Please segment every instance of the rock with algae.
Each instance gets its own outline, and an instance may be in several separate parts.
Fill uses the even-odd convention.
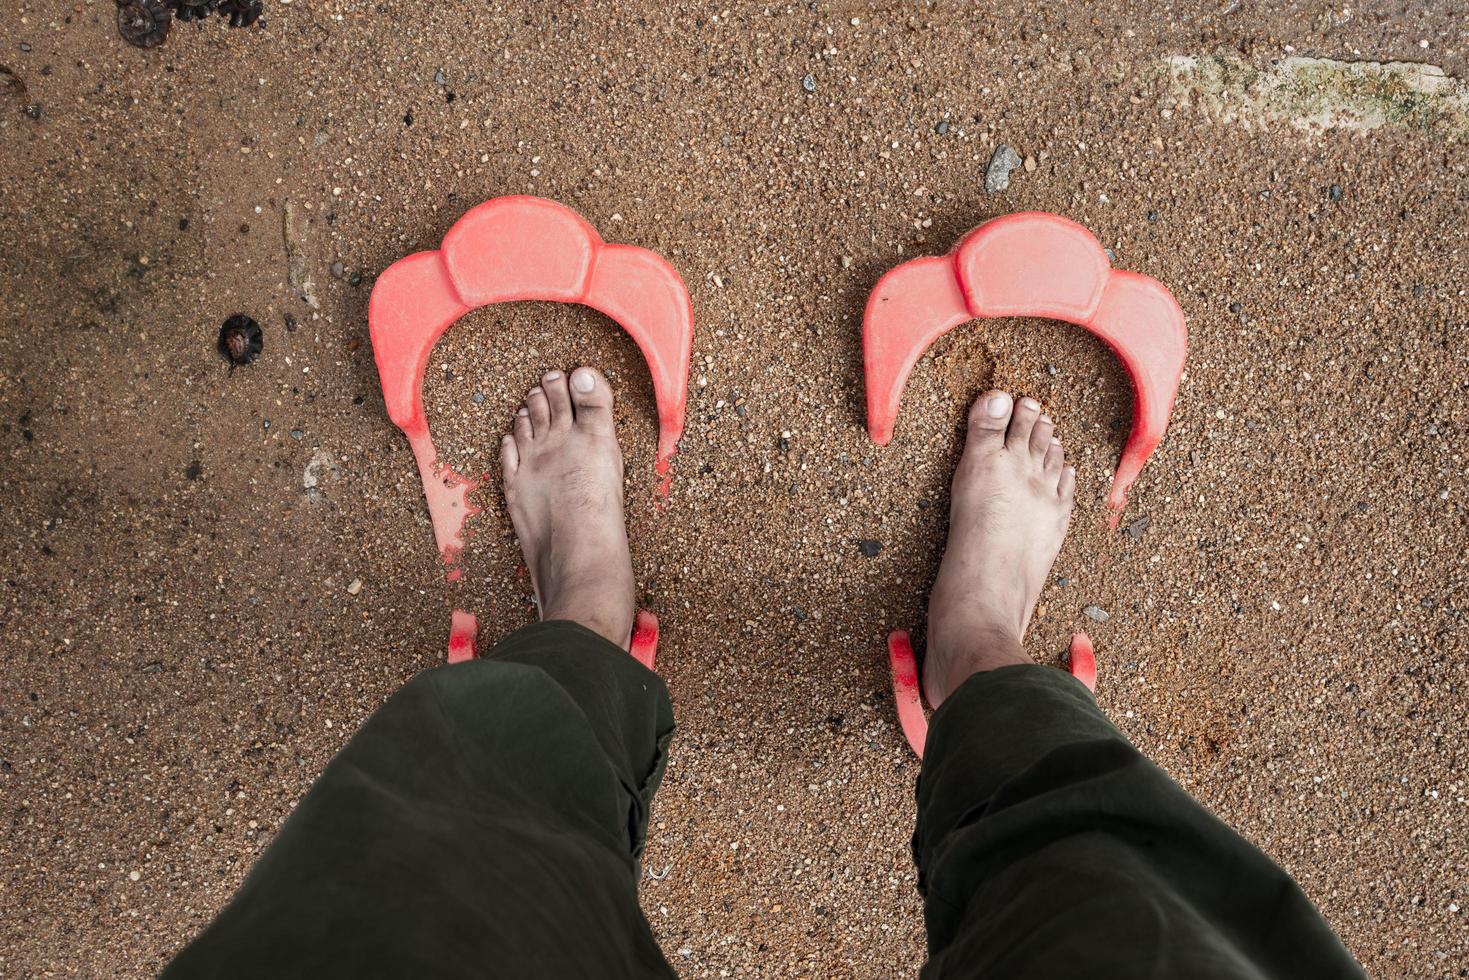
[[[1469,142],[1469,84],[1434,65],[1402,62],[1347,61],[1293,56],[1261,67],[1230,55],[1193,56],[1177,55],[1166,58],[1161,66],[1177,104],[1196,105],[1220,122],[1266,127],[1276,122],[1307,131],[1343,130],[1366,133],[1386,126],[1428,133],[1459,142]]]

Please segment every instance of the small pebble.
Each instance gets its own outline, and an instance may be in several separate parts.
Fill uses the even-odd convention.
[[[356,596],[361,590],[363,584],[361,578],[355,578],[347,585],[346,590],[349,595]]]
[[[300,441],[304,436],[304,431],[299,429],[291,429],[290,434],[291,438]]]
[[[1144,534],[1150,528],[1151,521],[1150,517],[1144,516],[1134,521],[1127,526],[1125,533],[1134,540],[1141,540]]]
[[[1013,148],[1003,143],[997,146],[986,169],[984,188],[987,194],[997,194],[1009,188],[1011,172],[1022,165],[1022,160]]]
[[[872,558],[878,555],[881,551],[883,546],[881,542],[870,539],[863,539],[858,541],[858,548],[861,555],[866,558]]]
[[[1338,184],[1331,184],[1328,190],[1328,195],[1330,200],[1335,203],[1341,201],[1343,194],[1343,188]]]
[[[1097,622],[1105,622],[1111,617],[1106,611],[1095,605],[1088,605],[1083,610],[1083,614],[1087,617]]]
[[[807,73],[802,80],[802,87],[807,92],[814,92],[816,88],[816,83],[814,75]]]
[[[945,120],[941,120],[934,127],[936,134],[941,136],[945,135],[949,132],[950,124]]]
[[[486,398],[482,392],[474,392],[471,397],[472,401],[477,404],[481,404],[485,402]]]

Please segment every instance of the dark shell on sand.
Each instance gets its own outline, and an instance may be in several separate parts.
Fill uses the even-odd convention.
[[[225,321],[220,331],[218,339],[218,349],[223,356],[230,361],[232,367],[250,364],[258,357],[263,348],[263,334],[258,322],[244,314],[236,314]]]
[[[231,27],[247,27],[253,25],[260,17],[263,11],[263,0],[222,0],[218,8],[221,15],[227,18]]]
[[[177,18],[182,22],[189,22],[205,19],[216,10],[219,0],[174,0]]]
[[[129,43],[140,48],[152,48],[162,43],[168,34],[173,14],[165,0],[119,0],[117,18],[119,34]]]

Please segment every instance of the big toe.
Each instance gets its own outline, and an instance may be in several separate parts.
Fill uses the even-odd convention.
[[[1013,409],[1013,399],[1007,392],[992,390],[982,395],[974,401],[969,412],[968,440],[970,445],[982,449],[999,449],[1003,444],[1003,439],[1009,425]]]
[[[570,396],[574,406],[577,424],[612,430],[611,410],[613,399],[612,388],[599,370],[584,366],[576,369],[571,375]]]

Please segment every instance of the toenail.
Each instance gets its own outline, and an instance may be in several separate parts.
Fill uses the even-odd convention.
[[[543,389],[539,386],[534,386],[536,387],[531,388],[528,394],[531,395],[539,394],[543,393]]]
[[[1033,399],[1027,397],[1021,399],[1020,405],[1027,410],[1039,410],[1040,404]]]
[[[591,371],[587,369],[577,369],[572,376],[572,386],[578,391],[584,393],[589,393],[593,391],[595,387],[595,377]]]
[[[517,410],[517,415],[523,417],[528,416],[528,408],[522,407]]]
[[[1006,415],[1010,411],[1011,403],[1011,397],[1007,394],[1002,393],[991,397],[988,401],[986,407],[986,411],[989,416],[993,418],[1000,418]]]
[[[1053,421],[1048,415],[1042,414],[1039,419],[1040,422],[1051,423]]]
[[[546,381],[555,381],[561,377],[561,373],[557,370],[552,370],[545,373],[543,380]]]

